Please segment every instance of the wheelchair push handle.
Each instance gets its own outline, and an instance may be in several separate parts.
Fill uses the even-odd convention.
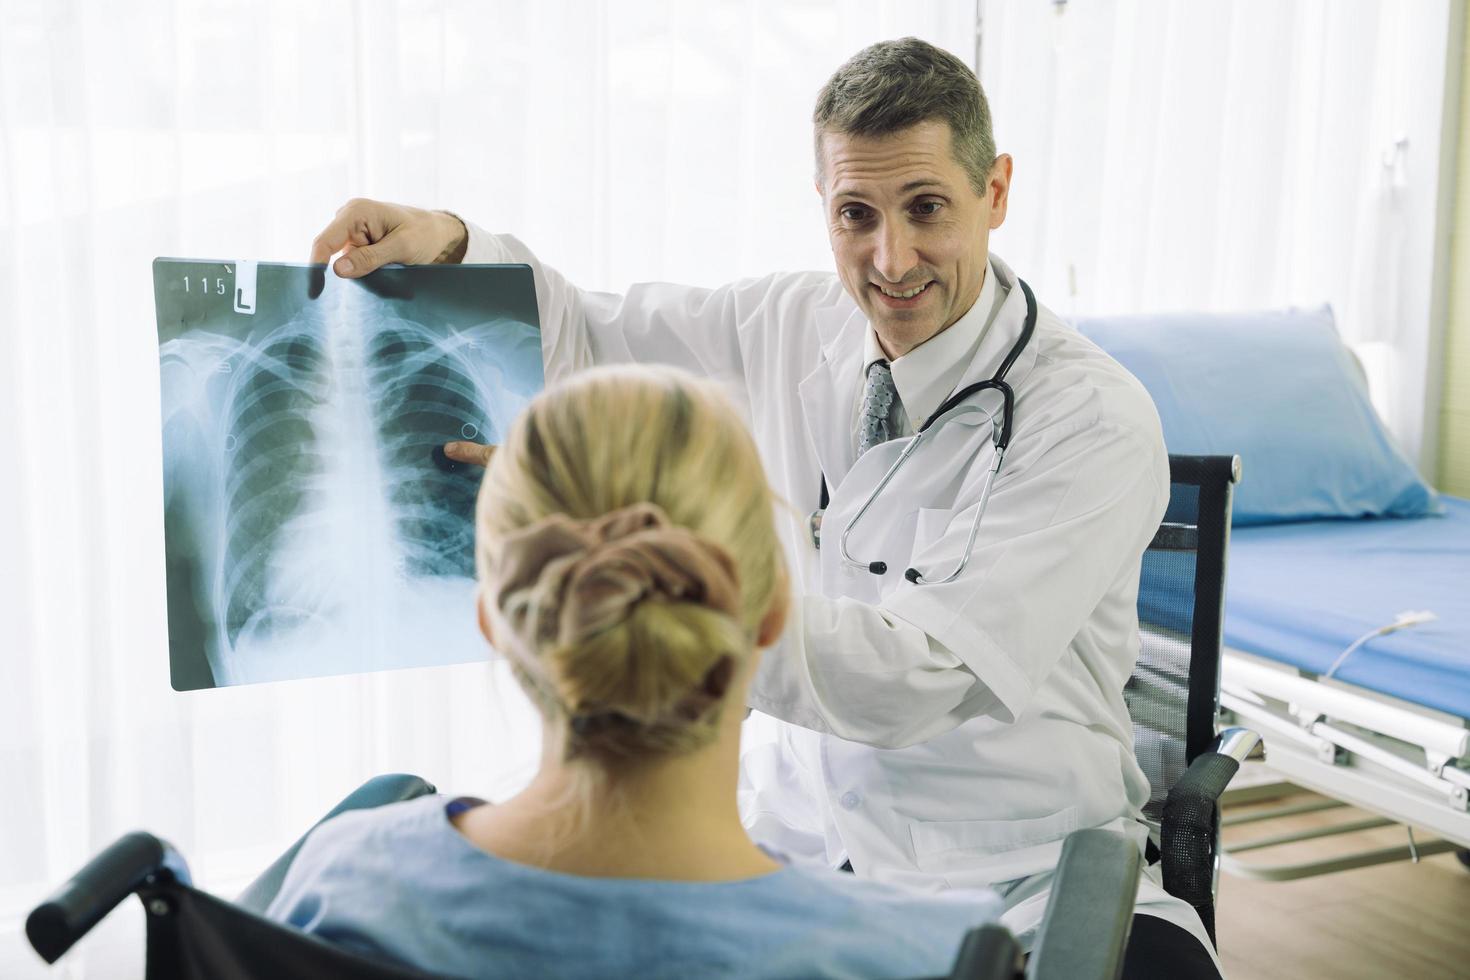
[[[187,883],[187,873],[181,859],[168,843],[146,832],[133,832],[123,836],[95,857],[28,915],[25,928],[27,937],[35,951],[48,963],[54,963],[116,906],[136,890],[162,874],[167,874]]]

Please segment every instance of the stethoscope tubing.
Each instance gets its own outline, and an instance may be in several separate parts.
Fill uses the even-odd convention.
[[[915,435],[899,456],[890,466],[874,489],[868,496],[857,513],[844,530],[839,541],[839,549],[843,561],[850,566],[861,568],[866,567],[872,574],[879,575],[886,574],[887,564],[881,560],[865,564],[857,561],[850,556],[847,544],[849,536],[905,461],[923,441],[925,433],[921,431]]]
[[[906,570],[905,577],[909,582],[918,585],[943,585],[955,580],[964,572],[971,558],[980,523],[988,503],[994,479],[1002,462],[1005,450],[998,448],[993,461],[987,472],[985,484],[972,521],[965,547],[954,570],[942,579],[931,580],[924,577],[916,568],[912,567]]]

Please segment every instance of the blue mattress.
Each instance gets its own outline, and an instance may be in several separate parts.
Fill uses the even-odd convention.
[[[1224,634],[1226,645],[1317,673],[1324,672],[1350,644],[1367,632],[1389,623],[1405,610],[1431,610],[1439,619],[1367,641],[1334,674],[1338,679],[1415,703],[1470,718],[1470,501],[1443,497],[1447,513],[1440,517],[1316,521],[1233,529],[1230,545]]]

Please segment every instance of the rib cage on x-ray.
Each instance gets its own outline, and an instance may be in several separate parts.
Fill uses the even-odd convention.
[[[194,465],[165,482],[187,482],[191,499],[210,502],[191,511],[195,528],[214,636],[206,647],[215,685],[445,661],[445,647],[463,645],[473,622],[473,513],[478,473],[435,466],[432,453],[450,438],[498,442],[501,430],[529,396],[523,383],[508,383],[501,364],[482,348],[495,323],[474,330],[429,330],[365,289],[339,286],[263,335],[243,340],[196,329],[164,344],[165,456],[169,457],[170,417],[188,416],[200,431],[191,452]],[[523,324],[511,324],[536,345],[530,353],[539,371],[539,343]],[[181,392],[168,390],[174,373],[193,379]]]
[[[224,546],[217,601],[231,649],[241,633],[299,625],[344,598],[331,593],[350,571],[371,570],[373,586],[385,584],[379,577],[473,576],[472,528],[454,517],[473,512],[473,486],[428,463],[432,450],[449,438],[479,438],[490,412],[455,339],[434,338],[410,322],[384,320],[381,315],[334,317],[319,336],[292,323],[247,358],[233,399],[224,443],[227,451]]]

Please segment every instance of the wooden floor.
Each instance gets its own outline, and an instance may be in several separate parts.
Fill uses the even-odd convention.
[[[1355,980],[1470,978],[1470,873],[1452,853],[1423,859],[1419,864],[1401,862],[1276,884],[1223,874],[1219,885],[1218,940],[1228,980],[1274,980],[1292,978]],[[1403,828],[1388,827],[1249,852],[1239,858],[1257,863],[1293,863],[1341,854],[1347,850],[1396,846],[1407,842]],[[1224,844],[1371,816],[1351,807],[1224,828]],[[1315,794],[1300,792],[1286,799],[1226,809],[1229,814],[1317,799]]]

